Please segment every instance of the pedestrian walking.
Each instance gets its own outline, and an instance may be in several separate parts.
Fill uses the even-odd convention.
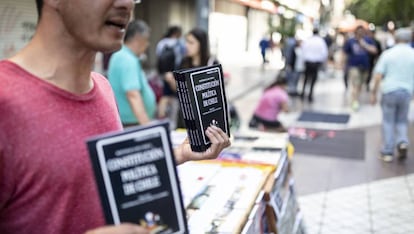
[[[182,32],[181,27],[177,26],[170,26],[164,36],[157,44],[156,49],[157,63],[157,67],[158,73],[162,80],[163,84],[163,92],[159,102],[158,108],[158,112],[157,117],[163,119],[161,118],[166,118],[169,120],[171,129],[176,129],[176,125],[179,108],[179,104],[175,88],[175,81],[172,81],[166,78],[168,76],[167,74],[179,68],[182,60],[185,55],[185,45],[182,39]]]
[[[366,80],[366,90],[369,91],[370,87],[370,83],[372,75],[373,69],[382,51],[381,43],[375,38],[375,29],[371,29],[367,31],[367,37],[371,39],[374,43],[375,47],[376,47],[377,51],[376,53],[369,53],[369,67],[368,74]]]
[[[301,96],[303,100],[306,94],[305,92],[308,84],[310,83],[309,88],[308,95],[308,99],[311,103],[313,100],[313,92],[318,76],[318,72],[322,64],[327,61],[328,55],[328,48],[323,38],[319,34],[318,29],[313,29],[313,36],[305,40],[304,41],[302,47],[303,58],[305,62],[305,76]]]
[[[297,88],[299,81],[302,76],[302,75],[305,70],[305,64],[303,55],[302,42],[301,40],[297,40],[296,43],[294,50],[294,64],[293,68],[291,72],[287,77],[288,87],[287,89],[290,96],[296,96],[298,95]]]
[[[122,123],[124,127],[147,124],[154,119],[156,111],[156,98],[154,93],[149,84],[141,65],[139,56],[145,52],[149,44],[150,29],[146,23],[140,20],[136,20],[129,23],[124,40],[125,43],[120,50],[112,55],[109,62],[108,77],[114,92],[116,99]]]
[[[259,41],[259,45],[262,59],[262,64],[265,64],[269,62],[266,56],[267,55],[267,51],[271,48],[271,40],[266,36],[265,36]]]
[[[397,44],[391,48],[383,52],[378,61],[374,70],[374,85],[371,96],[371,103],[374,104],[377,102],[377,92],[381,83],[381,92],[382,126],[382,131],[383,145],[381,151],[380,158],[386,162],[392,161],[394,157],[394,151],[396,147],[398,152],[397,157],[401,159],[405,158],[409,144],[408,135],[408,116],[409,106],[414,89],[414,51],[409,44],[411,37],[411,31],[407,29],[397,29],[395,35]]]
[[[351,102],[351,108],[355,111],[359,110],[360,105],[359,100],[360,93],[363,85],[366,81],[370,67],[370,54],[374,55],[378,52],[375,46],[375,42],[371,39],[365,36],[365,30],[362,26],[358,26],[355,31],[355,36],[347,40],[345,44],[343,49],[346,56],[347,65],[346,66],[348,70],[348,77],[350,80],[352,85]]]

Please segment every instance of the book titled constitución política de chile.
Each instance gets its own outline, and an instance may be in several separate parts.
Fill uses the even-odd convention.
[[[177,94],[186,127],[189,140],[192,150],[198,152],[202,152],[209,148],[211,144],[210,139],[206,136],[205,132],[208,127],[212,125],[219,127],[230,137],[228,104],[226,99],[222,67],[219,63],[215,65],[179,70],[173,72],[177,88]]]
[[[168,121],[158,121],[148,125],[128,128],[121,132],[115,132],[97,136],[87,140],[87,144],[106,220],[107,224],[119,224],[125,222],[138,224],[148,229],[151,233],[174,234],[187,234],[188,230],[176,168],[176,164],[171,145]]]

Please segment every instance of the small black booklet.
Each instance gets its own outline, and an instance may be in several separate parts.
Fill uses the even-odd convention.
[[[184,119],[191,147],[193,151],[202,152],[209,148],[211,144],[210,139],[206,136],[205,132],[208,126],[214,125],[220,128],[230,137],[228,106],[225,91],[222,68],[220,64],[195,68],[178,70],[173,72],[176,81],[177,89],[177,94]]]
[[[147,126],[141,126],[129,128],[124,131],[97,136],[87,141],[88,148],[106,220],[107,224],[119,224],[123,222],[135,223],[145,227],[153,233],[172,234],[184,234],[188,233],[186,218],[181,195],[174,156],[172,150],[168,122],[160,121]]]

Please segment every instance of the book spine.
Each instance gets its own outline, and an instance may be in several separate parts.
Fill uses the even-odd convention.
[[[188,122],[190,117],[185,102],[186,104],[185,97],[185,87],[184,89],[182,78],[183,74],[173,72],[176,83],[177,90],[177,94],[179,101],[182,115],[187,129],[187,133],[190,143],[190,145],[193,144],[193,140],[191,136],[192,132],[188,130]]]
[[[200,149],[201,142],[198,136],[198,129],[196,123],[193,106],[192,105],[192,101],[191,96],[192,98],[191,90],[189,89],[188,80],[188,76],[187,78],[188,73],[184,73],[186,74],[183,77],[183,85],[185,90],[186,102],[186,106],[189,112],[189,117],[190,115],[189,121],[189,125],[191,129],[193,141],[195,143],[191,145],[193,151],[198,152],[202,151],[201,147]]]
[[[204,129],[202,129],[202,126],[200,122],[200,112],[196,104],[197,98],[194,94],[194,88],[191,81],[191,73],[187,73],[186,76],[186,83],[188,94],[189,104],[190,110],[191,108],[192,123],[194,127],[195,131],[195,139],[198,144],[197,150],[198,152],[202,152],[206,150],[207,149],[209,145],[205,145],[203,138]]]
[[[200,150],[198,147],[199,144],[197,140],[196,133],[196,129],[194,123],[194,117],[192,113],[190,102],[190,99],[187,85],[185,80],[186,80],[185,74],[181,73],[178,77],[178,83],[180,87],[181,92],[182,102],[181,101],[182,107],[183,115],[185,114],[186,118],[184,119],[185,121],[186,128],[191,148],[194,151],[199,152]]]

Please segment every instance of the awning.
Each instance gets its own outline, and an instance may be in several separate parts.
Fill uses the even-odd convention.
[[[338,26],[338,30],[341,32],[352,32],[359,26],[361,26],[365,28],[366,29],[368,29],[369,25],[370,24],[366,21],[361,19],[347,19],[349,20],[344,20],[340,22]]]
[[[277,6],[272,2],[268,0],[233,0],[233,1],[246,6],[256,9],[266,11],[270,13],[275,14],[277,13]]]

